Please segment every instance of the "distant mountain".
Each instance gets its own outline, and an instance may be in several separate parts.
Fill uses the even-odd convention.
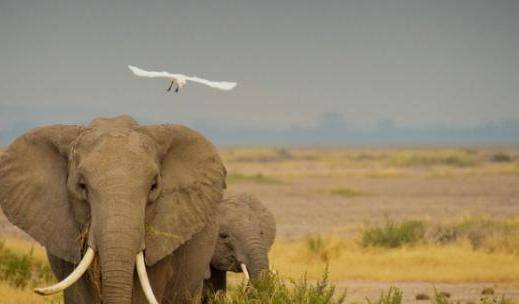
[[[314,127],[293,126],[283,130],[275,131],[258,128],[242,128],[236,127],[214,126],[203,124],[194,124],[195,128],[207,135],[215,142],[222,145],[256,144],[275,145],[365,145],[376,146],[399,145],[476,145],[480,144],[497,145],[519,144],[519,120],[507,120],[496,122],[491,122],[472,127],[431,126],[425,127],[411,127],[397,126],[392,120],[384,120],[379,122],[376,127],[369,129],[361,129],[348,125],[342,116],[336,113],[326,113]]]
[[[348,124],[342,115],[335,113],[325,113],[313,127],[292,126],[282,130],[272,130],[255,127],[243,127],[219,125],[212,125],[195,121],[191,126],[206,135],[219,145],[334,145],[338,146],[349,145],[368,145],[373,146],[396,145],[438,145],[519,144],[519,120],[507,120],[487,123],[472,127],[432,126],[424,127],[415,127],[399,126],[390,120],[381,121],[374,127],[370,129],[360,129]],[[24,132],[33,127],[49,123],[50,119],[46,121],[23,120],[7,123],[0,122],[0,146],[5,145]],[[67,123],[66,120],[55,123]],[[141,119],[141,122],[146,123],[146,119]]]

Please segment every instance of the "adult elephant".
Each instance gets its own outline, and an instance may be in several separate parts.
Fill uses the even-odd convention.
[[[245,193],[234,196],[226,197],[220,206],[218,211],[220,222],[219,234],[214,255],[211,261],[211,277],[205,281],[205,293],[209,292],[226,291],[226,276],[228,271],[237,272],[245,272],[248,278],[249,274],[252,284],[269,270],[268,253],[275,239],[276,227],[275,219],[268,209],[256,198]]]
[[[154,302],[153,295],[162,303],[183,303],[200,297],[203,280],[209,272],[209,265],[214,249],[218,228],[215,217],[225,184],[225,170],[214,146],[198,133],[180,125],[159,125],[141,126],[129,116],[121,116],[110,119],[96,119],[87,126],[59,125],[40,127],[26,133],[9,146],[0,160],[0,204],[9,220],[45,246],[53,271],[62,282],[53,287],[37,289],[38,293],[49,294],[65,288],[75,281],[64,293],[65,303],[137,303]],[[144,288],[139,288],[139,280]]]

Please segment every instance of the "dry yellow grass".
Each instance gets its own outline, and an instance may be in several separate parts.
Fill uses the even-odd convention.
[[[351,188],[343,187],[333,187],[335,188],[324,189],[320,191],[325,194],[343,197],[353,197],[371,195],[373,194],[360,190]]]
[[[53,296],[43,297],[32,292],[31,286],[23,289],[17,288],[5,282],[0,281],[0,303],[5,304],[17,303],[38,304],[61,303],[62,295],[58,294]],[[4,243],[5,247],[14,252],[21,254],[25,254],[32,253],[32,259],[47,264],[47,258],[44,248],[34,242],[26,240],[22,240],[17,238],[8,238],[0,240]]]
[[[5,304],[16,304],[20,303],[29,304],[55,304],[62,303],[62,297],[60,294],[52,296],[43,297],[34,293],[28,288],[24,289],[20,289],[13,287],[9,285],[4,282],[0,282],[0,303]]]
[[[46,253],[44,248],[37,243],[33,241],[16,238],[3,238],[5,239],[0,239],[4,244],[5,247],[15,252],[22,254],[32,253],[32,258],[36,260],[36,261],[40,261],[47,264],[47,258]]]
[[[319,250],[311,250],[307,240],[290,241],[278,240],[274,245],[270,254],[272,268],[285,278],[299,278],[306,273],[309,279],[321,279],[324,270],[328,264],[330,280],[335,281],[355,280],[396,282],[401,281],[420,281],[450,283],[482,282],[505,283],[519,283],[519,269],[510,265],[519,265],[519,254],[504,253],[499,247],[492,252],[481,250],[474,250],[468,242],[463,241],[453,244],[444,246],[438,245],[419,245],[394,249],[361,247],[355,239],[343,239],[336,236],[326,236]],[[60,303],[61,296],[43,297],[33,294],[30,288],[20,289],[15,288],[4,282],[0,282],[0,303]],[[45,260],[45,254],[41,247],[29,242],[10,239],[4,243],[10,250],[26,253],[33,249],[33,258]],[[239,275],[233,275],[230,280],[235,283],[244,279]]]
[[[432,148],[414,149],[410,148],[394,149],[361,149],[329,148],[325,149],[313,148],[295,148],[285,149],[262,147],[246,147],[244,148],[232,148],[222,149],[221,154],[230,172],[250,175],[261,174],[265,176],[286,177],[323,176],[347,176],[373,178],[386,178],[412,176],[440,177],[458,175],[519,174],[519,165],[516,160],[518,151],[514,149],[507,151],[511,158],[509,162],[498,162],[492,161],[492,156],[499,152],[492,149],[483,149],[473,150],[450,148]]]
[[[468,243],[460,243],[447,246],[423,245],[393,249],[363,248],[353,242],[332,237],[327,239],[327,246],[324,250],[330,252],[328,262],[320,256],[310,252],[304,241],[279,241],[274,244],[270,256],[272,267],[283,277],[297,278],[306,273],[310,279],[319,279],[328,263],[330,279],[335,281],[352,280],[381,281],[417,281],[458,283],[465,282],[485,282],[506,283],[519,282],[519,269],[510,265],[519,265],[519,255],[497,252],[475,251]]]

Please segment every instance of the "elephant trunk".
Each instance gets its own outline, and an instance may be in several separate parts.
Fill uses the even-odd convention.
[[[121,260],[115,260],[109,255],[113,253],[116,255],[135,256],[135,254],[122,250],[113,250],[115,251],[105,253],[100,255],[102,272],[102,295],[103,303],[111,304],[118,303],[125,303],[127,304],[132,302],[133,279],[134,269],[134,259],[129,259],[125,258]]]
[[[246,265],[248,268],[250,276],[252,282],[259,280],[261,276],[267,273],[269,268],[269,264],[268,259],[267,250],[262,240],[258,237],[251,237],[246,240],[245,245],[245,252],[247,252],[247,261]]]
[[[127,304],[132,302],[132,296],[136,255],[144,249],[144,210],[139,211],[130,200],[114,200],[110,202],[103,202],[102,210],[100,214],[103,219],[102,221],[96,221],[96,240],[100,262],[101,274],[102,301],[106,304],[123,303]]]

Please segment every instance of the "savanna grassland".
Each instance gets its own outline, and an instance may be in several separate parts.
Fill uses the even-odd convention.
[[[228,170],[228,193],[250,192],[260,198],[276,217],[278,234],[270,255],[272,268],[280,281],[299,280],[306,275],[310,285],[318,282],[327,268],[328,278],[336,287],[336,295],[347,290],[346,303],[357,302],[367,303],[366,296],[374,303],[418,302],[423,303],[488,303],[506,303],[500,297],[519,302],[519,149],[513,148],[386,148],[382,149],[334,148],[295,148],[287,149],[254,147],[222,148],[221,153]],[[30,286],[50,280],[43,251],[2,217],[0,221],[1,237],[4,241],[0,248],[0,302],[7,297],[20,300],[11,303],[44,303],[42,299],[31,294]],[[381,292],[394,298],[382,302]],[[322,300],[308,301],[304,303],[330,303]],[[237,292],[232,295],[239,299],[241,293]],[[242,277],[233,276],[235,283]],[[286,292],[281,288],[276,288],[276,292]],[[451,295],[441,297],[440,292]],[[304,287],[306,293],[312,288]],[[416,300],[422,297],[430,300]]]

